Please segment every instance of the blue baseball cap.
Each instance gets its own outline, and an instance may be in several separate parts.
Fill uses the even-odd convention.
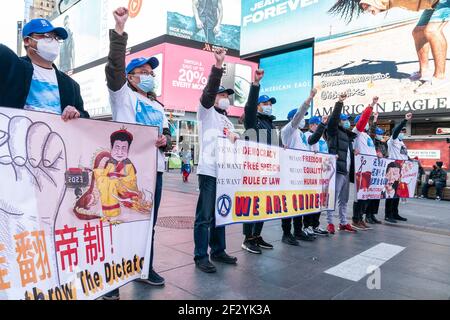
[[[355,125],[358,123],[361,117],[361,115],[359,115],[355,117],[354,122]]]
[[[298,110],[298,108],[296,108],[294,109],[289,112],[287,117],[290,122],[294,117]],[[308,112],[304,115],[307,116],[309,113]]]
[[[138,58],[134,59],[127,65],[126,70],[126,74],[127,74],[131,73],[134,69],[142,66],[146,64],[149,64],[154,71],[159,65],[159,60],[155,57],[146,58],[140,57],[142,58]]]
[[[272,104],[276,104],[277,101],[276,100],[274,97],[270,97],[266,95],[261,95],[263,96],[260,96],[258,100],[258,104],[265,103],[265,102],[269,102],[269,100]]]
[[[378,127],[377,126],[375,133],[377,135],[383,135],[385,132],[382,128]]]
[[[321,117],[315,116],[314,116],[310,118],[309,121],[309,125],[316,124],[320,124],[322,120]]]
[[[64,28],[60,27],[56,28],[52,25],[50,21],[46,19],[38,18],[39,19],[34,19],[27,23],[23,28],[22,35],[24,39],[34,33],[41,34],[49,33],[51,32],[55,32],[57,36],[64,40],[68,38],[68,34],[66,30]]]
[[[218,90],[217,94],[224,93],[224,92],[228,94],[229,95],[234,95],[235,93],[236,92],[232,89],[228,89],[223,86],[220,86]]]
[[[342,121],[346,121],[350,119],[351,118],[350,116],[345,114],[341,114],[340,116],[340,120]]]

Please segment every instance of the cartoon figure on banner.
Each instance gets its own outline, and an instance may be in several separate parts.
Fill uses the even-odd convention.
[[[130,148],[133,141],[133,135],[124,128],[113,133],[110,138],[111,142],[111,152],[103,151],[98,153],[95,157],[93,169],[70,169],[66,175],[71,178],[72,184],[66,184],[70,188],[75,188],[75,193],[78,199],[74,208],[74,213],[79,219],[84,220],[102,219],[113,224],[118,224],[122,221],[115,219],[120,216],[124,207],[145,214],[150,214],[153,204],[153,193],[139,190],[137,182],[137,170],[131,161],[128,157]],[[80,189],[88,185],[86,182],[88,173],[92,175],[89,189],[80,197]],[[99,215],[96,209],[99,202],[101,205],[102,216]],[[73,184],[74,179],[80,182],[77,186]],[[74,176],[74,173],[79,173],[78,177]]]
[[[361,189],[365,191],[369,189],[371,182],[372,175],[371,171],[369,171],[363,172],[363,168],[367,163],[367,161],[362,155],[361,160],[361,164],[360,168],[356,171],[356,189],[358,193]]]

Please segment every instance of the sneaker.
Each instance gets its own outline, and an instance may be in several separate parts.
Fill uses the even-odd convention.
[[[215,261],[216,262],[233,265],[237,264],[237,258],[229,255],[226,253],[224,252],[218,255],[211,255],[211,260]]]
[[[375,215],[372,214],[371,216],[372,220],[375,224],[381,224],[381,221],[377,220],[376,216],[375,218]]]
[[[327,229],[327,230],[329,233],[330,234],[335,234],[335,228],[334,224],[328,224]]]
[[[352,228],[360,231],[364,231],[368,230],[360,223],[362,222],[352,222],[351,225]]]
[[[136,281],[148,284],[154,286],[164,286],[165,284],[165,279],[159,275],[158,275],[153,269],[149,275],[148,274],[148,279],[139,279]]]
[[[367,225],[364,221],[360,221],[360,225],[366,229],[367,230],[372,230],[373,228]]]
[[[400,215],[397,214],[396,216],[395,214],[393,218],[396,220],[402,221],[406,221],[409,219],[400,216]]]
[[[329,232],[325,230],[319,226],[319,227],[314,228],[313,231],[314,229],[314,234],[320,236],[328,236],[329,234]]]
[[[387,222],[396,224],[398,222],[394,219],[389,217],[385,217],[385,221],[387,221]]]
[[[283,234],[282,241],[283,243],[294,246],[299,246],[299,243],[293,235],[289,233],[290,234]]]
[[[339,226],[339,230],[342,231],[348,232],[351,233],[356,233],[357,231],[349,224],[344,225],[340,224]]]
[[[435,200],[437,201],[441,201],[441,199],[438,195]]]
[[[120,300],[120,295],[118,294],[114,294],[116,295],[105,295],[101,298],[104,300],[111,301],[116,301]]]
[[[260,248],[256,243],[256,240],[254,239],[245,239],[242,245],[241,244],[241,248],[251,253],[256,254],[261,254],[262,252]]]
[[[371,224],[375,224],[375,223],[371,215],[370,214],[366,214],[365,221],[365,223]]]
[[[207,259],[206,259],[199,261],[195,261],[195,264],[197,268],[206,273],[214,273],[217,271],[215,266]]]
[[[417,198],[422,199],[426,198],[423,196],[425,195],[421,195]]]
[[[307,228],[304,228],[305,233],[309,235],[309,236],[314,238],[315,239],[317,238],[314,232],[314,230],[311,226]]]
[[[414,93],[419,94],[431,94],[438,90],[442,89],[445,87],[450,85],[450,81],[446,79],[438,79],[433,77],[430,81],[427,81],[414,90]]]
[[[256,245],[261,248],[266,249],[273,249],[273,245],[269,244],[270,243],[265,242],[261,236],[257,236],[259,237],[256,237],[255,242],[256,240]]]
[[[299,233],[294,235],[296,240],[307,241],[309,241],[310,242],[315,240],[315,238],[307,233],[307,232],[303,230]]]

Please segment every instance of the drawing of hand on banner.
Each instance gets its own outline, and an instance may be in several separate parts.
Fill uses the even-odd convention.
[[[33,122],[28,118],[23,116],[9,117],[0,112],[0,175],[2,183],[0,185],[0,212],[12,216],[23,216],[34,218],[40,217],[49,218],[55,217],[65,194],[64,173],[67,167],[66,148],[64,142],[59,134],[53,131],[45,122]],[[47,214],[36,212],[38,202],[39,208]]]

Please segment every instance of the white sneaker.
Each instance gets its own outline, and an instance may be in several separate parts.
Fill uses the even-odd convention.
[[[450,81],[447,79],[438,79],[433,77],[430,81],[427,81],[414,90],[414,93],[419,94],[430,94],[435,92],[438,90],[445,88],[446,86],[450,86]]]
[[[440,201],[441,199],[438,195],[436,198],[436,201]]]

